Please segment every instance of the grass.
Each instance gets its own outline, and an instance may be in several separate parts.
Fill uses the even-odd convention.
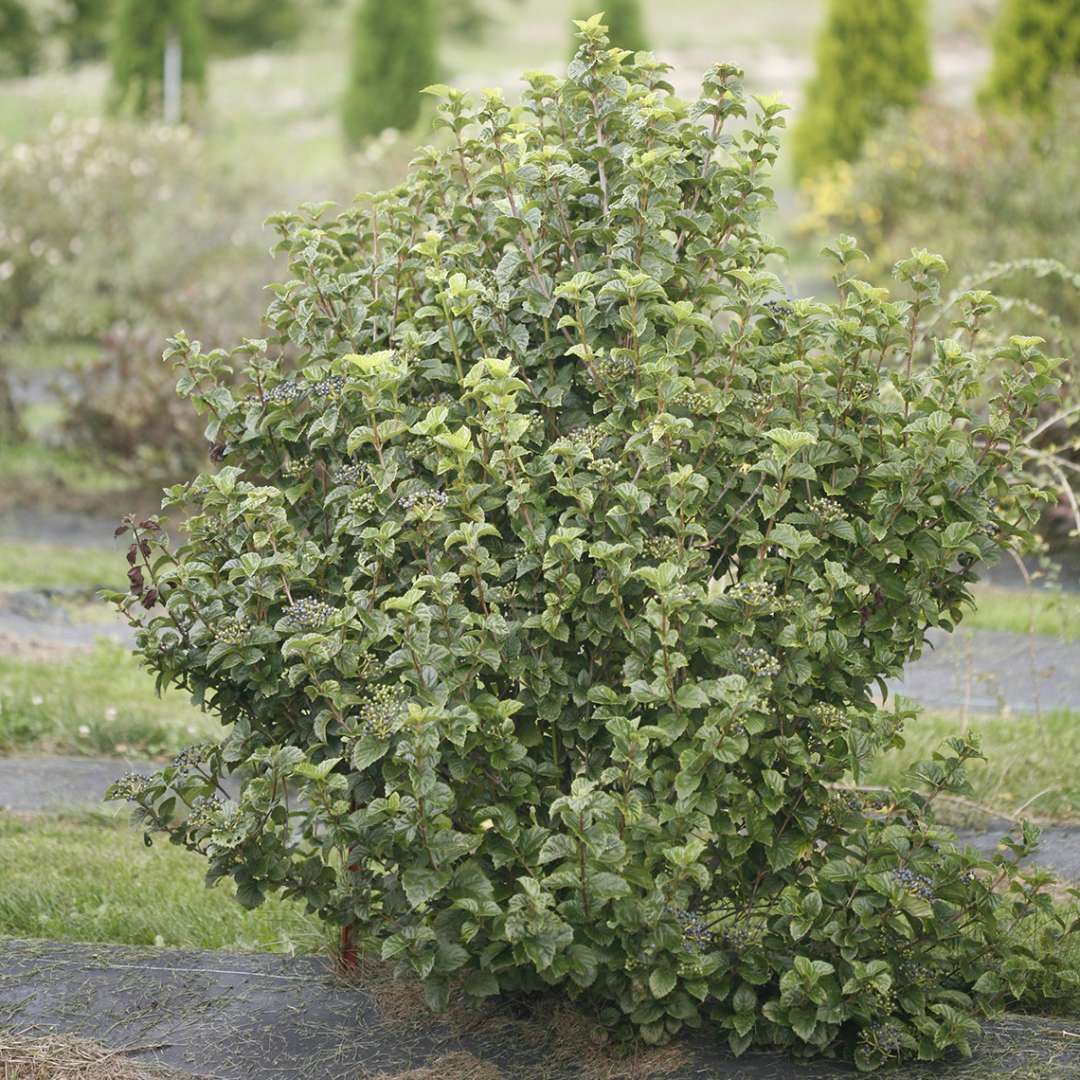
[[[1080,639],[1080,595],[1065,593],[1047,588],[1023,590],[980,585],[975,590],[978,608],[966,617],[963,623],[964,628],[977,628],[1026,634],[1030,633],[1051,636],[1071,641]]]
[[[100,814],[26,816],[0,813],[0,847],[4,854],[3,886],[0,890],[0,937],[27,938],[243,951],[318,952],[330,943],[330,931],[295,903],[272,899],[250,912],[232,900],[232,885],[224,881],[211,890],[204,885],[206,862],[201,856],[160,840],[148,849],[123,816]]]
[[[114,550],[9,541],[0,541],[0,588],[76,588],[90,590],[102,587],[123,588],[127,569],[122,551],[118,548]]]
[[[1080,714],[1072,712],[1048,712],[1040,716],[990,715],[974,717],[968,727],[980,734],[986,761],[972,763],[968,770],[976,801],[1002,813],[1013,814],[1023,808],[1028,815],[1066,821],[1080,818]],[[955,715],[925,713],[907,724],[905,731],[906,748],[883,756],[874,765],[865,780],[867,784],[888,785],[902,781],[905,770],[917,761],[928,760],[945,739],[959,733],[962,724]]]
[[[34,493],[36,503],[43,505],[55,504],[56,499],[49,497],[56,489],[86,493],[102,493],[123,490],[130,487],[130,479],[80,453],[46,446],[31,442],[13,445],[0,441],[0,473],[6,490],[0,493],[0,505],[7,501],[3,496],[21,490]]]
[[[91,652],[74,653],[60,660],[36,661],[0,656],[0,753],[33,750],[73,754],[159,757],[174,753],[186,745],[221,733],[216,719],[192,706],[182,692],[173,691],[157,697],[153,679],[127,650],[117,645],[102,642]]]

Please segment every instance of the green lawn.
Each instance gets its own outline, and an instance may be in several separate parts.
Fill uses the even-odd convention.
[[[66,491],[76,491],[84,495],[121,491],[131,487],[130,477],[119,474],[88,458],[86,454],[49,447],[34,442],[12,445],[0,441],[0,477],[6,490],[0,490],[0,503],[7,501],[1,497],[20,490],[27,493],[24,503],[31,501],[43,506],[56,505],[60,500],[57,495]]]
[[[975,590],[978,608],[964,619],[963,627],[1048,635],[1072,641],[1080,637],[1080,595],[1066,593],[1048,588],[1010,589],[992,586],[979,586]]]
[[[172,691],[159,698],[155,693],[153,678],[120,646],[101,642],[92,653],[76,652],[61,660],[39,661],[0,656],[0,754],[31,750],[94,755],[160,756],[173,754],[186,745],[217,735],[222,730],[214,718],[192,706],[182,692]]]
[[[1007,715],[976,715],[970,719],[968,728],[980,734],[987,761],[969,765],[969,778],[975,792],[974,801],[1010,815],[1023,807],[1029,816],[1065,820],[1080,819],[1080,714],[1069,712],[1050,712],[1039,717]],[[906,747],[880,758],[862,782],[873,785],[888,785],[901,782],[906,769],[915,762],[929,759],[945,739],[960,732],[961,720],[955,716],[925,713],[908,723],[904,733]]]
[[[127,568],[123,551],[119,546],[115,550],[10,541],[0,541],[0,589],[9,588],[64,587],[91,590],[99,588],[124,588]]]
[[[208,890],[204,883],[205,859],[161,840],[146,848],[140,834],[127,823],[126,815],[21,816],[0,812],[0,848],[3,852],[3,874],[0,889],[0,936],[137,945],[285,952],[319,951],[330,943],[331,933],[297,904],[271,899],[252,912],[231,900],[233,889],[227,882]]]

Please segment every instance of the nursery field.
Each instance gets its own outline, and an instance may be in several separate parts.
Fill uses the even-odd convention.
[[[1080,87],[1062,77],[1039,121],[985,104],[1001,0],[926,0],[930,79],[904,108],[887,108],[860,155],[804,176],[770,97],[808,116],[817,38],[841,0],[644,0],[644,31],[677,94],[692,99],[717,60],[746,69],[747,110],[733,76],[717,68],[693,121],[618,98],[618,79],[592,82],[571,104],[527,90],[521,72],[565,73],[579,0],[454,0],[436,50],[444,120],[491,86],[541,112],[562,153],[522,160],[529,137],[489,101],[483,140],[431,135],[446,154],[379,209],[360,199],[342,228],[327,207],[269,226],[270,214],[399,186],[433,126],[434,94],[416,127],[348,142],[341,117],[355,78],[355,1],[309,0],[290,43],[210,55],[204,96],[182,97],[188,125],[106,115],[117,77],[99,43],[91,59],[15,75],[0,42],[0,1080],[353,1080],[692,1080],[822,1080],[887,1065],[903,1080],[1067,1080],[1080,1074],[1080,528],[1075,342],[1080,341],[1079,155],[1067,132],[1080,114]],[[210,350],[273,335],[261,317],[271,302],[279,338],[231,358],[248,382],[182,340],[174,349],[186,398],[159,356],[180,329]],[[362,342],[387,323],[413,359]],[[203,471],[218,476],[188,488],[156,525],[162,497]],[[226,719],[167,679],[217,691]],[[228,778],[218,743],[243,730]],[[157,634],[139,658],[133,622]],[[695,167],[675,183],[665,152]],[[952,270],[919,249],[940,239]],[[951,624],[968,578],[974,602]],[[178,801],[153,775],[173,769]]]

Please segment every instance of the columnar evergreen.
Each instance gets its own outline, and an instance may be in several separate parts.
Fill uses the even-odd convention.
[[[297,0],[203,0],[210,47],[214,53],[239,53],[269,48],[296,40],[303,26],[303,13]]]
[[[205,39],[204,18],[200,0],[117,0],[112,46],[112,77],[111,106],[114,111],[129,111],[142,116],[160,116],[163,98],[164,60],[167,43],[174,34],[181,50],[181,77],[187,96],[201,92],[205,82]]]
[[[30,74],[39,63],[41,48],[41,35],[26,5],[20,0],[0,0],[0,78]]]
[[[588,2],[578,5],[577,19],[582,20],[594,14],[598,6],[604,3],[602,23],[608,27],[608,37],[614,46],[632,51],[642,51],[650,48],[640,0],[599,0],[588,0]]]
[[[889,109],[912,106],[931,78],[930,43],[925,0],[830,0],[826,22],[817,42],[817,71],[807,87],[805,103],[793,136],[794,167],[800,178],[840,160],[853,160],[859,155],[868,134],[880,125]]]
[[[420,91],[437,79],[437,9],[433,0],[401,0],[392,4],[381,0],[361,0],[355,12],[353,50],[349,83],[344,103],[343,118],[347,140],[353,145],[387,128],[410,129],[418,121],[422,104]]]
[[[982,97],[988,103],[1036,112],[1048,109],[1054,80],[1065,75],[1080,75],[1080,0],[1005,0],[993,34],[993,63]]]

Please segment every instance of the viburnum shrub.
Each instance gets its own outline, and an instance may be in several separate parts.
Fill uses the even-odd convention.
[[[838,302],[785,298],[765,259],[774,249],[759,227],[783,109],[763,100],[752,124],[726,133],[749,109],[736,67],[715,65],[692,106],[673,97],[663,63],[612,48],[593,18],[566,79],[530,74],[520,105],[436,87],[445,147],[422,151],[406,183],[326,221],[321,207],[275,219],[295,277],[274,289],[267,340],[206,354],[181,335],[166,353],[183,370],[179,388],[206,414],[215,470],[167,491],[166,509],[186,517],[184,543],[171,548],[157,520],[132,521],[130,613],[147,666],[221,716],[228,736],[190,750],[152,778],[125,777],[110,796],[135,800],[146,826],[209,858],[209,880],[232,877],[246,906],[280,892],[422,977],[430,1005],[557,987],[654,1043],[709,1022],[740,1052],[755,1043],[853,1057],[861,1067],[967,1049],[979,1014],[1039,986],[1070,984],[1036,943],[1072,930],[1047,893],[1050,876],[1015,866],[1035,843],[1031,828],[993,860],[956,848],[930,812],[941,791],[960,790],[977,742],[965,736],[918,770],[914,787],[868,798],[839,784],[879,750],[898,744],[904,714],[876,706],[872,692],[921,650],[927,629],[960,619],[977,564],[1027,528],[1031,490],[1013,465],[1014,448],[1054,383],[1035,339],[1014,339],[993,361],[1010,369],[986,416],[973,413],[987,361],[973,346],[990,297],[972,293],[927,364],[913,362],[911,342],[937,302],[942,260],[920,251],[900,266],[912,298],[895,300],[851,275],[852,242],[836,245]],[[217,788],[230,773],[239,795]]]

